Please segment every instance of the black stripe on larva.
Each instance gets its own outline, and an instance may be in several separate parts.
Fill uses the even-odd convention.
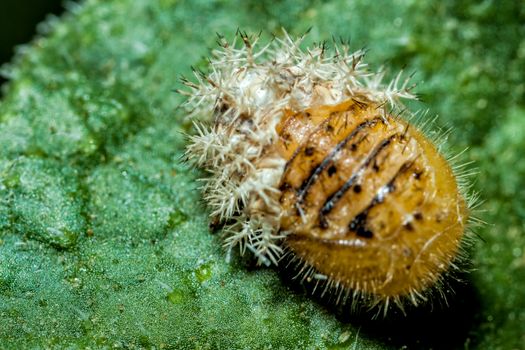
[[[300,153],[305,146],[306,146],[306,142],[310,139],[311,135],[312,135],[323,127],[327,129],[327,131],[332,132],[334,128],[330,124],[333,118],[339,117],[341,114],[337,112],[333,112],[321,123],[306,137],[301,145],[299,145],[285,165],[284,170],[285,171],[287,170],[293,161]],[[348,109],[343,113],[347,119],[347,112],[353,109],[355,105],[350,105]],[[312,115],[308,112],[304,112],[307,117],[309,117]]]
[[[301,186],[298,191],[298,198],[297,202],[302,203],[309,189],[315,182],[318,178],[321,173],[325,170],[332,161],[337,154],[342,151],[348,142],[353,138],[361,131],[366,128],[371,127],[383,119],[377,117],[361,123],[353,130],[341,141],[335,146],[332,150],[323,160],[319,165],[312,170],[308,178],[304,180]],[[335,165],[331,172],[329,167],[329,176],[333,175],[336,171]]]
[[[369,238],[373,237],[373,232],[367,228],[367,220],[369,212],[377,205],[383,203],[387,195],[393,193],[396,189],[395,182],[398,177],[402,174],[406,172],[414,163],[414,161],[407,161],[402,165],[387,184],[380,188],[378,192],[367,207],[353,218],[348,226],[350,231],[354,232],[359,236],[365,238]]]
[[[384,149],[391,143],[393,139],[400,135],[396,133],[383,140],[367,157],[365,161],[337,191],[330,195],[324,204],[320,211],[320,217],[327,215],[332,210],[335,205],[355,183],[362,173],[377,156]]]

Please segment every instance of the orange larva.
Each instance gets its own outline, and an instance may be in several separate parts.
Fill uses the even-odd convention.
[[[197,126],[198,134],[192,138],[186,155],[211,173],[205,180],[204,194],[215,219],[225,224],[224,237],[228,252],[237,245],[243,254],[247,248],[263,263],[279,265],[279,259],[286,253],[301,264],[300,272],[305,279],[324,280],[327,289],[385,309],[392,300],[401,307],[404,299],[416,304],[433,288],[441,285],[444,273],[456,267],[455,261],[460,256],[468,209],[451,167],[432,142],[412,124],[391,112],[399,103],[399,98],[414,98],[406,81],[399,87],[399,77],[386,87],[380,84],[382,73],[374,75],[365,69],[361,52],[349,54],[346,46],[335,48],[335,55],[327,57],[324,44],[304,52],[285,32],[285,38],[254,53],[254,44],[242,33],[243,46],[224,43],[211,62],[213,68],[208,76],[197,74],[198,84],[185,81],[192,89],[188,103],[192,108],[192,116],[203,116],[205,121]]]
[[[280,186],[282,191],[280,200],[285,213],[281,220],[281,229],[291,232],[284,240],[284,244],[296,255],[317,271],[345,288],[375,295],[384,300],[423,291],[433,285],[457,255],[467,215],[465,202],[460,194],[451,168],[435,147],[421,133],[404,121],[382,113],[376,104],[364,101],[350,100],[334,106],[323,106],[287,115],[279,126],[280,143],[276,146],[287,162]],[[297,123],[295,119],[305,119],[304,123]]]

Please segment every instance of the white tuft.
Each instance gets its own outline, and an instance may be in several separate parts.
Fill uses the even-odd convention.
[[[203,180],[204,197],[212,211],[212,216],[225,223],[235,222],[225,228],[225,245],[229,253],[237,245],[243,254],[247,249],[254,253],[260,264],[276,264],[282,253],[279,243],[286,234],[279,230],[281,212],[279,184],[286,161],[270,149],[278,137],[276,128],[285,110],[296,111],[315,106],[339,103],[358,95],[379,104],[388,103],[397,107],[402,99],[415,99],[409,79],[403,79],[401,73],[390,83],[383,85],[384,71],[370,72],[363,60],[365,51],[350,52],[347,45],[337,45],[330,51],[322,44],[305,50],[300,47],[303,37],[294,40],[284,31],[284,36],[276,39],[262,47],[258,46],[259,37],[249,38],[245,33],[238,33],[233,42],[229,43],[219,36],[220,49],[213,51],[208,75],[194,70],[195,82],[183,79],[183,83],[191,90],[181,92],[187,96],[186,107],[195,126],[196,134],[190,137],[186,157],[211,175]]]

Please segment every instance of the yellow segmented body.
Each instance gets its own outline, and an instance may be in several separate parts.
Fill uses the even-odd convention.
[[[284,214],[281,221],[281,230],[289,232],[284,244],[303,261],[338,285],[382,298],[397,297],[420,292],[432,284],[449,266],[456,255],[463,235],[466,217],[465,201],[460,194],[451,168],[432,143],[420,132],[403,120],[386,115],[382,106],[355,98],[333,106],[320,106],[297,113],[287,113],[278,126],[279,140],[277,150],[287,161],[280,185],[282,193],[280,200]]]

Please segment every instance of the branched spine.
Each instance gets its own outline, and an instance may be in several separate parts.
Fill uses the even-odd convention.
[[[328,51],[326,42],[304,51],[301,46],[304,36],[295,40],[285,32],[282,38],[276,38],[259,49],[258,44],[259,36],[251,37],[239,31],[231,44],[218,35],[219,48],[213,51],[208,75],[194,69],[195,83],[183,78],[182,83],[190,89],[181,93],[188,96],[186,106],[189,112],[188,117],[194,120],[196,135],[191,136],[186,157],[209,172],[211,176],[204,179],[204,196],[212,211],[212,215],[223,222],[235,222],[224,230],[227,251],[238,245],[242,254],[247,248],[258,257],[260,264],[276,263],[283,252],[278,242],[286,236],[286,232],[281,232],[279,225],[280,210],[278,185],[284,168],[285,161],[268,150],[278,137],[275,129],[285,110],[297,111],[318,105],[339,103],[354,96],[362,96],[379,104],[388,103],[396,107],[401,104],[400,99],[416,99],[408,79],[402,81],[401,72],[388,86],[383,86],[384,71],[370,72],[363,60],[366,51],[361,50],[351,53],[347,44],[334,42],[334,50]]]

